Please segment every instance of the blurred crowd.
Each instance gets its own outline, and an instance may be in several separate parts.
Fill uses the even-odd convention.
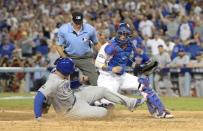
[[[117,28],[120,22],[125,22],[129,24],[132,30],[132,40],[135,45],[142,50],[152,56],[159,58],[160,68],[169,67],[203,67],[202,55],[203,39],[203,7],[202,0],[1,0],[0,7],[0,67],[34,67],[38,66],[43,67],[52,67],[55,60],[59,57],[53,46],[55,42],[57,31],[61,24],[71,21],[71,12],[77,10],[78,10],[84,13],[84,21],[94,26],[97,30],[99,41],[102,44],[114,37]],[[158,82],[162,80],[163,82],[163,74],[157,73],[162,78],[156,77]],[[12,78],[19,80],[23,79],[23,75],[19,75]],[[136,58],[137,62],[139,62],[141,58]],[[39,76],[35,79],[39,79],[43,76]],[[188,59],[184,57],[188,55]]]

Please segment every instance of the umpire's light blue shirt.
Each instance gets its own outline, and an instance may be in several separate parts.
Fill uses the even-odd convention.
[[[74,55],[81,56],[88,52],[91,52],[91,49],[89,45],[90,44],[90,40],[93,44],[97,44],[98,42],[96,31],[94,27],[88,24],[84,23],[83,23],[81,31],[77,33],[74,30],[70,22],[66,24],[62,25],[59,29],[57,36],[57,44],[60,45],[64,46],[65,52],[69,54],[70,55]]]

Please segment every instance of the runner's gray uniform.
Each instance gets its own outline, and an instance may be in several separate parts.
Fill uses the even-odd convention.
[[[92,104],[96,101],[101,99],[104,98],[112,102],[124,105],[131,111],[137,106],[137,99],[135,98],[129,98],[125,96],[121,95],[117,93],[114,93],[105,88],[99,88],[92,86],[86,86],[81,88],[77,91],[75,92],[70,88],[70,84],[69,80],[66,80],[61,78],[57,75],[53,73],[51,73],[48,78],[47,82],[38,90],[42,93],[43,93],[46,98],[53,106],[56,112],[57,113],[61,115],[66,117],[85,118],[98,118],[103,117],[107,115],[107,109],[102,107],[93,106],[89,105]]]

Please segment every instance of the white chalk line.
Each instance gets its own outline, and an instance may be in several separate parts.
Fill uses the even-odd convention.
[[[34,99],[34,96],[10,96],[8,97],[0,97],[0,100],[14,100],[27,99]]]

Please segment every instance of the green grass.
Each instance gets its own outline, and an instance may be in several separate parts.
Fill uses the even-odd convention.
[[[0,93],[0,98],[3,97],[16,96],[32,96],[36,93]]]
[[[176,111],[203,111],[203,98],[189,97],[182,97],[178,98],[168,97],[161,97],[161,99],[165,105],[167,109],[173,110]],[[140,107],[137,108],[141,110],[143,109],[147,109],[147,106],[145,104]],[[117,108],[121,109],[125,109],[126,108],[120,105],[119,104]]]
[[[203,98],[186,97],[176,98],[168,98],[164,97],[163,99],[162,97],[163,102],[166,104],[169,109],[174,110],[181,110],[185,111],[183,110],[196,111],[203,111]]]
[[[22,100],[0,100],[0,109],[8,109],[13,110],[11,109],[20,110],[25,110],[29,109],[28,110],[33,108],[33,99],[22,99],[24,100],[20,99]]]
[[[203,98],[189,97],[174,98],[172,97],[163,97],[161,98],[168,109],[176,111],[203,111]],[[21,110],[28,109],[32,109],[33,107],[33,99],[26,99],[8,100],[0,99],[0,109],[23,109]],[[25,94],[7,93],[0,93],[0,98],[11,96],[34,96],[34,94]],[[118,105],[117,104],[116,108],[121,109],[126,109],[124,106]],[[147,108],[146,105],[144,105],[138,108],[138,109],[142,110]]]
[[[24,110],[28,109],[32,109],[33,107],[33,99],[12,99],[8,100],[2,99],[1,98],[10,97],[20,96],[31,97],[35,95],[32,93],[0,93],[0,104],[0,109],[19,109],[17,110],[21,109]]]

